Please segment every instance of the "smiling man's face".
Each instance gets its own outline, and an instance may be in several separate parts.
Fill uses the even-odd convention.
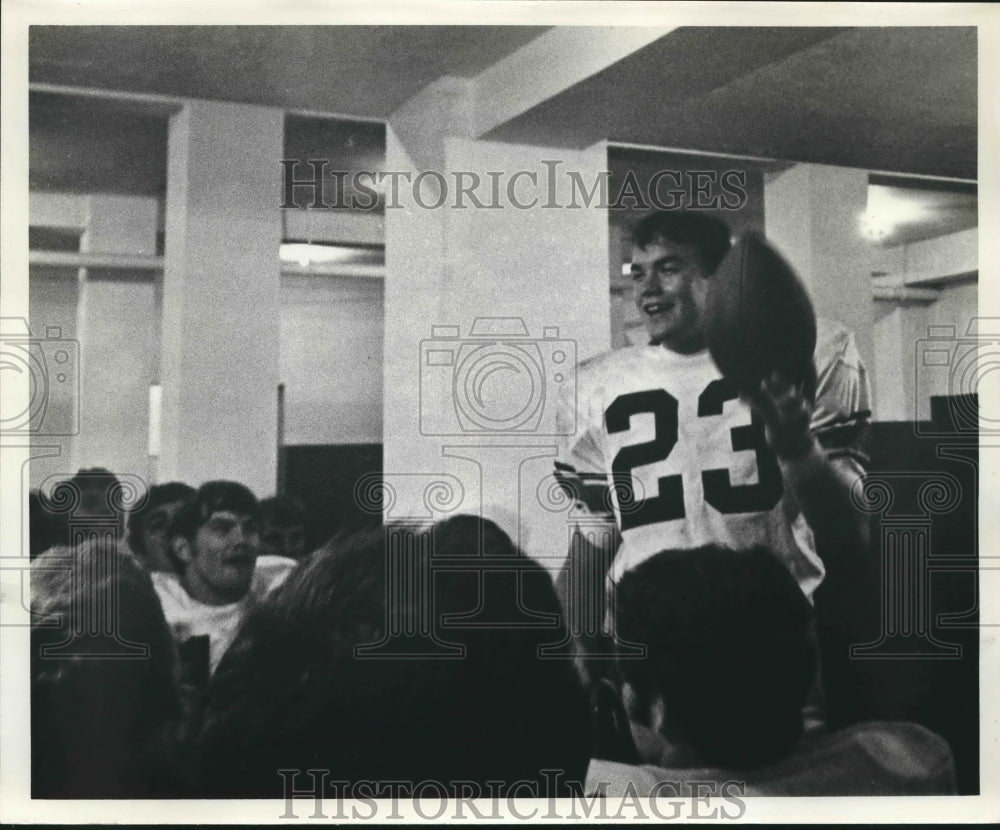
[[[179,537],[180,544],[176,551],[186,564],[182,582],[190,597],[200,602],[211,605],[221,605],[237,602],[245,596],[250,588],[257,557],[258,535],[256,521],[253,517],[221,509],[213,513],[198,529],[192,541]]]
[[[706,348],[703,319],[709,277],[705,275],[700,257],[693,244],[678,244],[659,237],[645,247],[633,246],[631,272],[635,303],[652,342],[683,354],[690,354]]]

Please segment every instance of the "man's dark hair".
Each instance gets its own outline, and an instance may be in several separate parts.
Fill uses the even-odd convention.
[[[616,588],[617,637],[647,647],[646,659],[620,660],[622,674],[643,701],[659,693],[665,702],[665,736],[696,749],[705,763],[731,769],[750,768],[781,759],[803,734],[802,709],[816,669],[816,647],[811,632],[812,608],[792,576],[770,551],[762,547],[736,552],[716,546],[661,552],[624,574]]]
[[[120,487],[120,482],[116,475],[107,468],[96,467],[92,468],[82,468],[70,478],[56,485],[56,487],[63,486],[74,488],[86,497],[93,497],[96,506],[101,499],[110,500],[115,494],[116,488]],[[100,505],[109,511],[116,508],[118,504],[108,501],[106,505]]]
[[[249,617],[212,679],[198,746],[206,796],[276,797],[283,792],[276,770],[321,768],[340,781],[399,781],[402,796],[420,782],[433,780],[454,795],[461,782],[473,782],[485,796],[490,781],[502,792],[517,781],[536,784],[540,797],[568,794],[585,779],[591,743],[587,702],[572,662],[540,650],[566,638],[559,605],[548,572],[521,553],[498,527],[473,517],[460,517],[428,529],[391,528],[335,538],[311,557]],[[425,638],[405,637],[390,620],[410,622],[422,618],[429,622]],[[444,657],[435,642],[460,646],[461,652]],[[357,653],[356,648],[385,644],[382,655]],[[489,571],[488,563],[501,558],[511,569]],[[434,558],[457,567],[449,571],[430,567]],[[462,615],[477,618],[480,627],[455,619]],[[526,627],[526,608],[538,618]],[[553,782],[542,771],[560,771]]]
[[[142,537],[147,519],[155,510],[163,505],[187,500],[196,493],[195,488],[180,482],[171,482],[152,486],[149,490],[146,500],[139,509],[130,512],[127,522],[127,543],[134,552],[140,555],[146,553],[144,541]]]
[[[731,231],[725,222],[707,214],[693,211],[658,211],[645,216],[636,223],[632,231],[632,243],[642,249],[662,239],[676,244],[693,245],[699,257],[704,273],[713,274],[731,247]]]
[[[32,753],[32,795],[36,798],[132,798],[164,796],[180,786],[173,772],[180,744],[182,713],[174,672],[176,663],[173,640],[149,574],[130,555],[108,540],[85,542],[74,551],[56,547],[32,562],[31,695]],[[86,625],[81,626],[81,615],[86,615]]]
[[[259,512],[259,504],[253,493],[244,485],[230,481],[211,481],[204,484],[191,495],[175,517],[170,530],[171,537],[182,536],[190,540],[194,537],[198,530],[217,511],[227,511],[257,519]]]
[[[276,527],[286,528],[306,525],[307,519],[306,510],[300,501],[287,495],[276,495],[260,501],[260,520],[262,524],[268,523]]]
[[[39,492],[39,506],[42,512],[47,515],[46,521],[53,536],[52,544],[69,545],[75,541],[70,535],[70,519],[88,518],[99,520],[102,525],[113,520],[115,531],[124,536],[128,496],[133,495],[131,487],[125,486],[115,474],[106,468],[80,468],[72,477],[57,482],[48,493]]]

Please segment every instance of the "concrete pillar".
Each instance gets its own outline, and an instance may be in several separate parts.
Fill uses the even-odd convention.
[[[80,342],[81,368],[80,431],[74,443],[70,473],[79,468],[101,466],[118,473],[150,478],[148,450],[148,409],[149,387],[158,374],[159,322],[154,272],[113,269],[81,269],[76,331]],[[81,252],[130,255],[155,255],[158,206],[156,198],[95,195],[87,198],[86,229],[81,238]]]
[[[81,427],[74,447],[73,468],[104,466],[117,473],[128,473],[148,478],[151,472],[148,453],[149,386],[156,378],[159,335],[159,318],[155,295],[155,284],[150,280],[119,282],[106,279],[89,279],[81,287],[77,327],[80,333],[82,382],[80,407]]]
[[[75,471],[73,450],[79,433],[80,393],[78,367],[74,367],[69,385],[59,386],[50,383],[45,419],[59,425],[54,435],[46,431],[31,436],[31,446],[45,448],[46,452],[33,455],[30,464],[30,488],[38,488],[46,478]],[[78,359],[80,352],[77,333],[78,295],[82,284],[75,278],[36,278],[32,275],[29,310],[30,333],[36,338],[44,338],[49,333],[58,330],[61,338],[68,339]]]
[[[875,339],[879,346],[874,355],[875,362],[871,369],[870,376],[878,388],[878,396],[873,403],[873,418],[883,421],[902,421],[908,418],[908,401],[912,401],[912,394],[907,395],[906,373],[901,369],[907,365],[903,347],[902,320],[903,308],[885,303],[877,309],[874,329]]]
[[[839,321],[854,332],[860,356],[868,368],[874,367],[874,303],[871,284],[872,246],[861,234],[859,222],[867,206],[868,171],[809,164],[798,164],[765,179],[765,231],[769,240],[776,245],[796,269],[809,289],[817,315]]]
[[[558,441],[550,425],[556,385],[572,381],[575,362],[610,348],[607,209],[596,206],[571,208],[571,171],[589,186],[608,169],[605,145],[580,152],[470,140],[468,90],[458,81],[430,86],[391,117],[387,133],[387,171],[413,174],[431,170],[443,176],[448,197],[436,208],[441,183],[436,176],[425,176],[423,195],[401,180],[396,199],[387,194],[386,231],[384,462],[387,485],[394,490],[394,504],[386,506],[387,518],[440,518],[428,493],[428,475],[460,482],[461,496],[449,508],[493,517],[531,553],[564,558],[568,545],[563,521],[550,544],[535,519],[552,518],[538,502]],[[483,362],[481,418],[463,419],[460,409],[475,410],[476,404],[466,399],[474,379],[462,374],[479,342],[505,348],[524,348],[533,361],[505,365],[491,357]],[[537,424],[517,420],[530,371],[538,370],[534,380],[542,415]],[[467,185],[477,176],[479,204],[455,193],[459,174]],[[508,192],[512,177],[523,172]]]
[[[195,486],[209,479],[225,478],[240,481],[262,496],[274,491],[277,465],[277,388],[279,380],[279,308],[281,217],[280,204],[283,113],[277,109],[224,103],[190,102],[171,118],[169,132],[161,364],[162,402],[162,439],[158,478],[183,480]]]

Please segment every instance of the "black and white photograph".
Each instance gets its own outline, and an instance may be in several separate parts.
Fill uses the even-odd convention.
[[[470,2],[75,4],[18,0],[4,5],[0,388],[0,820],[11,823],[814,822],[1000,821],[998,722],[1000,363],[999,242],[978,229],[996,211],[1000,11],[988,4],[687,3],[644,2]]]

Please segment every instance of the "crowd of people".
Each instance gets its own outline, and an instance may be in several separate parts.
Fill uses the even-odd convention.
[[[661,782],[741,782],[746,795],[945,794],[956,788],[948,743],[918,725],[898,722],[827,723],[814,594],[825,576],[842,577],[869,547],[866,523],[850,509],[849,490],[864,471],[868,387],[849,332],[829,327],[818,348],[815,390],[802,390],[777,375],[754,389],[730,388],[707,357],[702,320],[705,285],[728,248],[728,229],[716,219],[677,211],[652,215],[635,228],[633,258],[636,302],[651,341],[580,366],[577,422],[556,463],[556,477],[576,502],[615,530],[614,551],[575,544],[563,573],[576,576],[555,581],[495,524],[475,516],[457,516],[428,525],[388,525],[322,540],[310,539],[310,516],[287,495],[261,500],[237,481],[156,484],[127,516],[109,470],[84,470],[62,485],[73,492],[76,516],[95,518],[58,528],[50,522],[59,493],[33,495],[32,785],[34,797],[284,797],[288,770],[324,770],[341,782],[395,782],[397,793],[429,779],[455,795],[526,787],[542,797],[589,792],[654,794]],[[617,655],[597,661],[568,624],[582,584],[599,586]]]

